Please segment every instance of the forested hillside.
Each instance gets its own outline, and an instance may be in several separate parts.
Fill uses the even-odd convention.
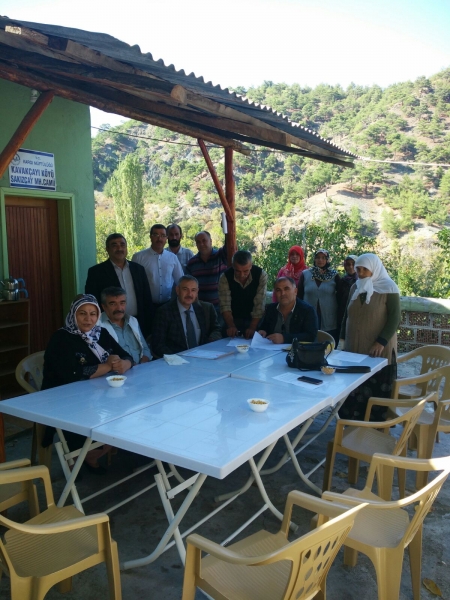
[[[292,155],[255,148],[249,157],[235,153],[236,198],[239,244],[256,252],[270,271],[273,257],[283,264],[287,237],[305,244],[310,251],[322,241],[331,246],[337,261],[349,250],[373,248],[385,258],[404,293],[422,295],[448,295],[447,260],[450,193],[450,170],[437,164],[450,164],[450,67],[428,79],[423,77],[413,82],[400,83],[386,88],[351,85],[345,90],[339,86],[320,85],[313,89],[266,82],[259,87],[234,90],[256,102],[266,104],[360,156],[378,160],[413,161],[415,166],[357,161],[355,169],[346,169]],[[105,232],[116,228],[113,197],[121,196],[119,162],[132,159],[137,177],[141,178],[145,230],[150,222],[179,222],[184,228],[186,245],[193,247],[192,236],[201,228],[210,229],[217,244],[221,242],[220,223],[220,202],[195,140],[155,127],[129,121],[122,125],[99,133],[93,140],[94,170],[97,194],[97,229],[101,248]],[[210,153],[219,175],[223,179],[223,149],[210,148]],[[148,239],[140,223],[134,246],[146,246]],[[132,218],[143,221],[140,208]],[[119,214],[117,226],[126,227]],[[428,167],[417,163],[438,163]]]

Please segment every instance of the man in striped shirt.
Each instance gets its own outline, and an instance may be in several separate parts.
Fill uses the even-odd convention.
[[[199,283],[199,292],[198,296],[199,300],[212,303],[218,315],[220,313],[218,289],[220,275],[227,269],[227,257],[226,244],[218,250],[213,249],[211,236],[209,232],[205,231],[200,231],[195,237],[198,252],[193,258],[189,260],[186,269],[186,274],[191,275],[197,279]]]

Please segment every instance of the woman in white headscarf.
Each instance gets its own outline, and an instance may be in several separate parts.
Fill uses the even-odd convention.
[[[52,335],[44,355],[43,379],[42,390],[102,376],[113,372],[123,374],[133,366],[133,359],[111,336],[106,329],[101,328],[98,322],[101,312],[95,297],[91,295],[85,294],[76,297],[71,306],[63,327],[59,329]],[[92,473],[103,474],[106,470],[98,464],[98,460],[110,447],[105,445],[103,449],[89,450],[85,459],[85,465]],[[84,442],[83,436],[70,432],[63,432],[70,448],[79,448]],[[51,444],[56,430],[52,427],[47,427],[42,444],[43,448]]]
[[[350,290],[348,303],[342,324],[340,348],[344,345],[346,351],[386,358],[389,364],[349,396],[340,411],[340,416],[347,418],[363,419],[368,398],[372,396],[379,397],[390,397],[392,382],[396,375],[397,331],[400,321],[400,295],[398,287],[388,274],[381,260],[375,254],[367,253],[358,257],[355,262],[358,279]],[[374,420],[380,415],[373,415]]]

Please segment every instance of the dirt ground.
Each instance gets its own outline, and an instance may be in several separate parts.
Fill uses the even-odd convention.
[[[114,511],[110,516],[113,536],[118,542],[121,561],[143,556],[150,553],[168,524],[156,490],[152,489],[144,495]],[[432,579],[441,589],[443,598],[450,599],[450,481],[446,481],[425,522],[423,541],[422,579]],[[172,548],[148,566],[122,571],[121,576],[124,600],[144,599],[165,600],[181,599],[183,567],[176,550]],[[377,600],[377,589],[374,569],[369,560],[360,555],[356,568],[343,567],[341,551],[331,569],[327,581],[327,600]],[[249,490],[216,516],[198,529],[198,533],[220,543],[263,504],[257,488],[252,486]],[[183,531],[217,506],[214,499],[218,494],[236,489],[247,480],[249,468],[245,465],[222,481],[207,479],[186,518]],[[108,597],[105,567],[101,565],[74,577],[73,590],[64,596],[67,600],[100,600]],[[119,476],[126,476],[139,463],[137,458],[120,451],[113,459],[113,465],[105,476],[100,477],[83,471],[83,477],[78,486],[81,499]],[[291,463],[287,463],[280,471],[264,478],[267,491],[274,504],[282,511],[287,493],[294,489],[311,492],[300,480]],[[152,483],[156,471],[152,469],[144,472],[132,481],[84,504],[87,515],[98,512],[140,487]],[[325,434],[312,443],[301,456],[301,464],[306,472],[324,455],[327,441],[333,437],[335,427],[330,427]],[[26,431],[7,439],[7,460],[30,455],[31,434]],[[245,531],[246,535],[263,527],[271,531],[277,531],[280,522],[267,510]],[[341,491],[348,487],[346,479],[347,464],[343,457],[337,460],[333,480],[333,491]],[[408,600],[412,598],[408,553],[405,552],[400,599]],[[56,498],[63,487],[63,476],[56,455],[53,456],[52,477]],[[450,436],[441,435],[441,442],[435,446],[434,456],[450,456]],[[311,514],[298,511],[293,517],[303,533],[307,532]],[[18,506],[8,511],[8,517],[14,520],[25,520],[27,516],[26,507]],[[4,576],[0,582],[0,599],[9,598],[9,580]],[[279,443],[273,452],[269,463],[274,464],[283,453],[283,446]],[[321,487],[324,470],[320,467],[311,478]],[[360,469],[359,487],[363,487],[368,468],[363,465]],[[422,586],[421,598],[425,600],[437,598]],[[53,588],[47,595],[48,600],[55,600],[63,597]],[[408,492],[413,490],[413,479],[407,481]],[[184,496],[173,501],[176,509]],[[202,593],[197,592],[196,600],[206,598]]]

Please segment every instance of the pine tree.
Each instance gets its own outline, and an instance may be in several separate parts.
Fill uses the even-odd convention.
[[[117,230],[123,234],[127,240],[130,254],[138,249],[141,249],[144,244],[144,203],[142,191],[142,184],[143,172],[139,160],[134,155],[127,155],[125,159],[119,163],[118,167],[111,177],[109,189],[114,201]]]

